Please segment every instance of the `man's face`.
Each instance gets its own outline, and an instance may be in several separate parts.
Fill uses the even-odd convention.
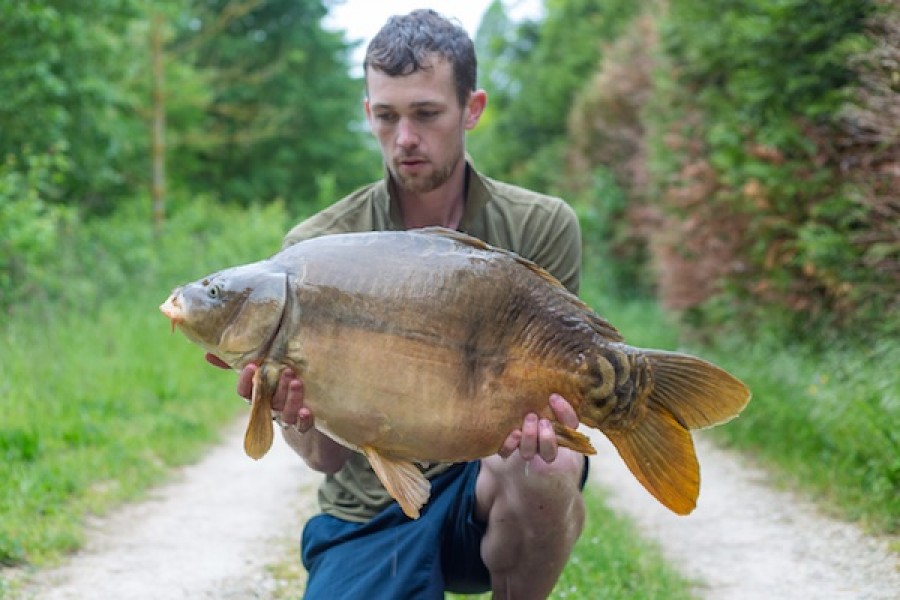
[[[484,92],[473,93],[465,107],[460,107],[454,84],[452,67],[448,61],[435,55],[429,69],[423,69],[406,76],[392,77],[376,70],[369,70],[366,75],[367,85],[366,114],[372,131],[378,140],[386,163],[394,179],[401,188],[414,193],[425,193],[436,189],[447,181],[464,155],[464,133],[476,124],[484,105]]]

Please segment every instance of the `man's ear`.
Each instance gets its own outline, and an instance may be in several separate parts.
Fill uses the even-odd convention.
[[[368,97],[364,97],[363,101],[364,113],[367,121],[371,126],[371,110],[370,103]]]
[[[470,94],[466,109],[466,115],[464,123],[466,131],[474,128],[477,124],[486,106],[487,100],[487,93],[483,90],[476,90]]]

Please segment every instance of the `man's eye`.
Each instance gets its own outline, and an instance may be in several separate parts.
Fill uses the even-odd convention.
[[[429,120],[433,119],[438,116],[439,113],[436,111],[421,111],[417,113],[419,118],[422,120]]]
[[[395,114],[387,113],[380,114],[376,114],[376,119],[380,121],[388,123],[392,123],[397,121],[397,117]]]

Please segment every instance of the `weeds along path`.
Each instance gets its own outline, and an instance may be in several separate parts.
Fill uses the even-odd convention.
[[[700,435],[695,438],[702,476],[698,508],[689,517],[679,517],[662,508],[629,473],[612,446],[601,433],[589,432],[599,454],[592,462],[591,480],[603,487],[613,508],[632,517],[645,537],[657,540],[667,559],[684,574],[697,582],[696,592],[699,597],[714,600],[791,600],[798,599],[895,600],[900,597],[900,556],[890,549],[887,541],[867,537],[857,527],[822,516],[813,504],[790,493],[774,490],[768,485],[766,473],[739,455],[719,448]]]
[[[298,543],[304,502],[310,515],[315,505],[315,489],[321,476],[307,468],[285,444],[277,430],[274,448],[259,462],[251,460],[242,452],[243,420],[227,430],[223,441],[198,463],[181,469],[171,483],[151,491],[149,500],[128,505],[90,527],[85,549],[59,568],[41,572],[38,581],[27,587],[21,597],[43,600],[127,599],[134,600],[225,599],[241,600],[272,597],[276,582],[267,567],[278,561],[292,542]]]
[[[229,429],[224,441],[197,464],[180,470],[174,482],[154,490],[148,501],[129,505],[91,526],[87,547],[60,568],[38,573],[38,580],[24,590],[22,597],[49,600],[124,598],[131,600],[267,599],[282,596],[273,565],[299,562],[294,554],[304,516],[313,512],[319,475],[306,469],[277,435],[275,448],[259,463],[247,459],[241,451],[242,422]],[[701,438],[697,445],[704,477],[698,509],[684,519],[668,513],[638,485],[603,435],[592,432],[592,438],[600,453],[592,462],[592,482],[607,489],[613,507],[633,517],[646,537],[657,540],[672,563],[697,582],[697,596],[714,600],[792,600],[801,598],[886,600],[900,597],[900,563],[884,542],[865,537],[855,527],[821,517],[811,504],[769,488],[765,474],[740,457],[718,449]]]

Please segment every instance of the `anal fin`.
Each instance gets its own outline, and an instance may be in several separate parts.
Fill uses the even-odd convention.
[[[392,497],[397,500],[405,514],[412,519],[417,519],[420,514],[420,509],[428,500],[430,496],[430,483],[413,463],[407,460],[399,460],[384,456],[370,446],[365,446],[361,448],[379,479]]]

